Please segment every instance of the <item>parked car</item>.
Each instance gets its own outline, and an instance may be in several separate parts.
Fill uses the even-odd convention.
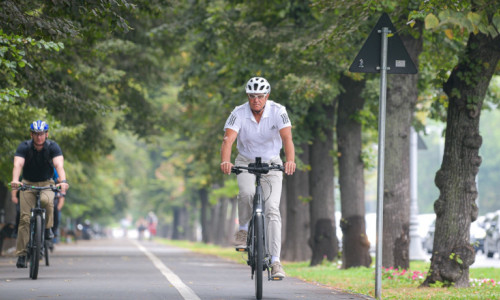
[[[492,215],[487,216],[487,220],[485,222],[486,235],[484,245],[484,251],[489,258],[493,257],[495,253],[500,252],[500,212],[498,211]]]
[[[434,236],[435,226],[435,220],[434,220],[429,227],[428,231],[426,235],[422,240],[422,248],[430,254],[432,253]]]
[[[481,227],[477,221],[471,223],[470,232],[470,242],[473,246],[476,252],[483,251],[481,252],[485,253],[484,246],[486,235],[486,231]]]
[[[485,253],[485,247],[484,249],[486,235],[486,231],[476,222],[472,222],[470,228],[470,242],[474,248],[476,252],[483,251],[481,252]],[[435,228],[435,219],[430,226],[427,234],[422,242],[424,250],[431,254],[432,253],[434,236]]]

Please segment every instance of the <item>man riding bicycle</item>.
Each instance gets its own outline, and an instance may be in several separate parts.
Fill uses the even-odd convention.
[[[279,155],[283,144],[284,146],[286,161],[284,165],[286,175],[294,174],[296,167],[294,146],[292,138],[291,123],[284,106],[268,99],[270,94],[271,88],[267,80],[261,77],[253,77],[248,82],[245,89],[248,97],[248,102],[235,108],[231,113],[225,124],[225,133],[221,148],[221,171],[226,174],[230,174],[233,166],[230,160],[233,142],[237,140],[238,155],[235,161],[235,165],[244,166],[255,161],[255,157],[261,157],[263,162],[268,163],[283,164]],[[280,203],[283,176],[281,172],[271,172],[262,176],[264,180],[270,184],[263,184],[263,191],[266,198],[265,206],[266,226],[268,241],[268,250],[271,255],[271,276],[285,278],[285,273],[280,262],[281,240],[281,219],[279,207]],[[255,191],[255,175],[244,172],[237,176],[239,189],[238,200],[239,230],[236,234],[235,245],[239,248],[246,248],[248,227],[252,212],[253,198]]]
[[[57,233],[60,216],[61,211],[65,201],[65,195],[57,192],[54,199],[54,207],[53,224],[52,231],[54,235],[55,239],[57,239]],[[18,227],[19,225],[20,214],[19,195],[20,191],[13,189],[11,196],[12,201],[16,206],[16,217],[15,230],[14,234],[15,234],[14,238],[17,238]],[[54,169],[54,174],[53,179],[55,183],[59,183],[61,181],[55,168]],[[21,175],[19,181],[23,180]]]
[[[63,166],[64,160],[61,149],[58,144],[53,141],[47,139],[49,126],[46,122],[39,120],[32,123],[30,127],[31,131],[31,140],[25,141],[20,144],[17,149],[14,157],[13,178],[11,185],[12,189],[16,189],[22,184],[41,187],[55,185],[61,189],[61,193],[65,193],[69,186],[66,180],[66,174]],[[16,264],[17,268],[27,268],[26,257],[27,253],[26,249],[29,239],[30,212],[36,203],[36,194],[30,191],[21,191],[19,199],[20,203],[20,220],[19,224],[16,248],[16,253],[18,259]],[[51,229],[53,225],[53,206],[54,192],[51,190],[44,190],[41,194],[41,199],[42,205],[46,210],[46,214],[47,218],[45,235],[46,239],[52,239],[53,235]],[[56,184],[53,180],[54,172],[55,167],[62,181]],[[23,177],[22,183],[18,181],[22,171]]]

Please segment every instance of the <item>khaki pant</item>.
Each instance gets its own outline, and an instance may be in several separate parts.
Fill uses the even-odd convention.
[[[263,191],[263,200],[265,200],[265,227],[267,240],[268,252],[273,256],[280,257],[281,245],[281,217],[279,208],[282,188],[283,173],[280,171],[271,171],[267,174],[264,174],[261,178],[261,183]],[[237,176],[239,189],[238,202],[238,213],[240,226],[246,224],[251,220],[253,209],[253,199],[255,192],[255,175],[248,173],[244,171]],[[236,166],[248,166],[249,163],[255,162],[255,158],[251,159],[238,155],[235,161]],[[277,157],[267,161],[262,162],[269,163],[282,164],[281,158]],[[272,194],[270,194],[272,189]]]
[[[27,252],[26,247],[29,241],[29,232],[31,209],[35,207],[36,203],[36,191],[27,190],[29,191],[21,191],[19,199],[20,203],[20,218],[18,230],[18,234],[16,248],[16,256],[26,256]],[[53,225],[53,210],[54,205],[53,200],[55,195],[52,190],[43,190],[40,194],[41,206],[46,209],[46,228],[51,228]],[[40,187],[52,185],[55,185],[54,181],[50,180],[41,182],[30,182],[23,179],[23,183],[27,185]]]

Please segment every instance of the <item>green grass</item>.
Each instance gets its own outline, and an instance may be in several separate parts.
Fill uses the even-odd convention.
[[[409,271],[404,271],[388,270],[383,270],[382,281],[382,299],[500,299],[500,268],[470,268],[470,278],[479,280],[490,279],[487,283],[477,282],[469,288],[445,288],[437,286],[426,288],[419,288],[425,277],[425,272],[429,270],[430,263],[424,262],[411,262]],[[358,293],[374,297],[375,283],[375,269],[362,267],[342,270],[339,264],[326,261],[322,264],[314,267],[309,267],[309,262],[282,262],[288,276],[296,277],[309,282],[319,283],[330,287],[350,293]],[[175,241],[163,239],[156,240],[171,246],[187,248],[195,252],[223,257],[246,265],[245,255],[237,252],[232,248],[222,247],[185,241]]]

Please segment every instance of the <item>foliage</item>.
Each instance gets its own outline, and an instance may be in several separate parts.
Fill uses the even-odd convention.
[[[475,1],[466,1],[454,2],[449,5],[443,1],[438,0],[422,2],[419,11],[415,11],[410,14],[408,18],[424,18],[426,30],[443,30],[445,34],[450,40],[457,36],[467,37],[469,33],[477,34],[480,32],[486,35],[490,35],[493,39],[499,34],[500,26],[500,15],[498,3],[494,3],[494,1],[483,0]],[[439,14],[436,17],[435,13]]]
[[[153,101],[161,93],[157,88],[160,82],[166,80],[164,62],[177,47],[170,47],[180,40],[179,36],[165,20],[174,20],[167,1],[137,1],[133,4],[127,0],[53,1],[7,1],[0,3],[0,55],[1,62],[0,77],[0,96],[0,152],[0,175],[3,182],[10,181],[13,153],[19,142],[28,137],[27,125],[37,119],[47,120],[51,126],[50,137],[60,144],[66,160],[66,169],[70,182],[74,185],[68,195],[68,200],[74,204],[64,208],[71,217],[86,216],[103,219],[114,212],[118,214],[130,204],[128,191],[125,187],[117,191],[115,185],[118,179],[113,170],[120,164],[104,159],[113,149],[113,128],[132,131],[143,137],[160,134],[166,122],[160,122],[163,104]]]
[[[28,138],[27,125],[35,119],[47,119],[51,126],[50,136],[62,146],[71,187],[64,213],[73,218],[83,217],[111,223],[110,214],[119,219],[130,209],[136,217],[152,210],[166,221],[175,206],[194,205],[199,188],[209,189],[212,204],[220,197],[233,197],[236,190],[234,177],[223,176],[219,170],[219,152],[224,123],[231,110],[246,101],[243,86],[251,76],[265,76],[272,84],[271,98],[286,106],[294,126],[295,145],[310,142],[319,132],[318,124],[324,123],[325,116],[320,109],[311,114],[311,109],[332,103],[342,90],[337,78],[346,70],[381,13],[388,12],[401,34],[416,34],[415,25],[424,24],[429,29],[424,32],[424,51],[419,59],[419,127],[428,126],[428,118],[445,119],[448,100],[442,88],[464,47],[469,32],[483,32],[494,36],[492,26],[498,31],[498,9],[486,10],[483,5],[495,5],[494,1],[326,1],[246,1],[88,0],[19,1],[5,0],[0,3],[0,175],[2,182],[10,181],[13,152],[20,141]],[[379,82],[377,76],[362,74],[346,74],[354,78],[368,80],[363,95],[367,100],[365,107],[355,118],[363,124],[364,161],[367,167],[374,167],[373,143],[376,139]],[[490,209],[489,203],[495,203],[495,190],[491,184],[498,176],[494,171],[496,159],[487,144],[495,141],[495,132],[485,132],[484,158],[480,177],[493,178],[479,186],[483,200],[479,209]],[[428,180],[421,196],[428,198],[423,211],[432,211],[432,193],[433,175],[428,173],[421,176]],[[494,105],[499,98],[497,89],[489,91],[489,99]],[[413,11],[408,18],[393,18],[408,15],[408,9]],[[493,127],[496,120],[488,119]]]
[[[0,102],[12,102],[18,98],[26,98],[28,95],[28,90],[22,87],[15,87],[15,78],[20,68],[24,68],[25,66],[32,67],[30,63],[26,61],[25,57],[26,53],[23,49],[25,44],[26,45],[31,48],[48,50],[49,51],[58,51],[65,46],[61,43],[47,42],[43,40],[36,40],[29,37],[25,37],[18,35],[8,35],[3,32],[3,30],[0,30],[0,66],[4,66],[0,72],[0,81],[4,83],[0,88]]]
[[[234,198],[237,196],[238,192],[238,184],[236,178],[233,177],[233,178],[229,180],[225,180],[224,185],[224,186],[218,189],[214,189],[209,198],[210,203],[217,203],[218,200],[224,197],[229,198]]]
[[[419,8],[411,12],[408,17],[410,21],[423,20],[425,24],[425,41],[427,51],[422,54],[420,73],[433,75],[425,78],[420,87],[422,100],[432,101],[431,107],[427,107],[430,117],[438,120],[445,121],[448,102],[448,97],[441,88],[447,80],[450,72],[458,62],[458,57],[462,55],[469,35],[481,33],[495,38],[500,31],[500,5],[495,1],[482,0],[476,1],[449,1],[434,0],[421,2]],[[477,105],[477,99],[469,104],[469,110]],[[470,78],[471,85],[475,85],[474,78]],[[494,102],[499,101],[495,98]]]

